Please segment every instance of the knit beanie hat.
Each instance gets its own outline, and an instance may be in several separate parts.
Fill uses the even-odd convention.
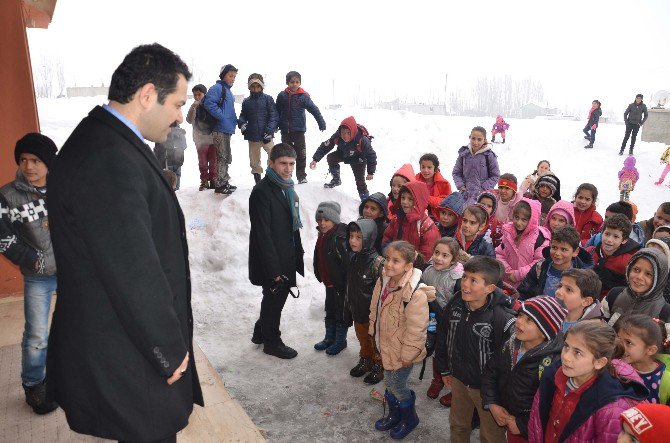
[[[15,160],[18,166],[20,159],[20,155],[23,153],[29,153],[36,156],[49,168],[55,157],[57,152],[57,148],[54,142],[50,138],[39,133],[29,133],[17,141],[14,152]]]
[[[551,189],[552,193],[556,192],[558,186],[558,182],[555,176],[549,174],[541,176],[537,181],[536,180],[535,187],[536,189],[543,185],[547,186]]]
[[[336,224],[340,224],[340,219],[341,207],[339,203],[332,201],[324,201],[319,204],[316,212],[315,217],[316,221],[323,219],[329,220]]]
[[[252,73],[248,78],[248,86],[249,88],[255,83],[261,86],[261,88],[264,88],[264,81],[262,75],[257,73]]]
[[[555,298],[550,296],[541,295],[528,299],[522,303],[519,312],[525,314],[536,324],[543,334],[549,340],[553,340],[562,329],[562,325],[567,314],[567,310],[563,308]]]
[[[229,71],[233,71],[237,72],[239,70],[231,64],[227,64],[222,67],[221,68],[219,77],[221,78],[222,80]]]
[[[620,418],[622,423],[626,423],[635,437],[642,443],[656,443],[664,441],[670,434],[670,407],[660,404],[640,403],[634,407],[621,412]]]

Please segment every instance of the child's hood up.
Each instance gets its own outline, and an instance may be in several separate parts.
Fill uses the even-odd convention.
[[[375,250],[375,244],[377,237],[377,226],[375,221],[370,219],[361,219],[349,223],[348,227],[357,226],[362,234],[362,246],[361,253],[365,253],[370,251]],[[347,247],[350,251],[351,249],[347,241]]]
[[[428,189],[424,183],[415,181],[411,181],[404,184],[401,188],[401,194],[404,187],[406,189],[412,194],[414,201],[414,205],[410,214],[406,214],[408,220],[420,220],[424,215],[428,206],[429,200],[429,194]],[[401,209],[401,198],[398,198],[394,204],[396,212]]]
[[[548,212],[546,219],[544,223],[544,227],[548,228],[550,227],[549,223],[553,214],[559,210],[564,211],[562,212],[567,213],[568,217],[567,221],[569,226],[574,226],[576,225],[575,221],[574,208],[573,204],[564,200],[560,200],[552,206]]]
[[[343,120],[342,121],[339,126],[341,129],[341,127],[345,127],[349,129],[350,131],[352,141],[357,134],[358,132],[358,127],[356,122],[353,116],[349,116]]]
[[[624,161],[624,169],[631,170],[631,169],[635,169],[636,162],[636,158],[632,155],[627,157],[626,158]]]
[[[415,174],[412,165],[409,163],[407,163],[403,165],[393,174],[392,178],[398,175],[399,176],[403,177],[408,181],[413,181],[415,177]]]
[[[627,281],[632,268],[639,259],[643,258],[650,262],[652,266],[653,272],[652,284],[649,290],[639,296],[637,300],[654,300],[659,298],[663,299],[663,294],[667,280],[669,270],[668,261],[664,253],[658,250],[650,248],[642,248],[632,256],[626,268],[626,277]]]

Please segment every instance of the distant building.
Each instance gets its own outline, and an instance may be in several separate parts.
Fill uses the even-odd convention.
[[[405,107],[408,111],[420,114],[427,115],[447,115],[446,110],[444,104],[407,104]]]
[[[97,87],[91,86],[89,87],[66,87],[66,93],[67,97],[92,97],[101,95],[107,97],[108,95],[109,88],[103,86]]]
[[[526,119],[532,119],[539,116],[545,116],[548,114],[556,114],[559,112],[557,108],[550,108],[545,104],[530,102],[521,107],[521,118]]]

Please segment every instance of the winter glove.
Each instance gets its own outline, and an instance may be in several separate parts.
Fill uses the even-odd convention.
[[[263,137],[263,141],[264,143],[268,143],[272,141],[274,136],[271,134],[266,133]]]
[[[248,125],[248,122],[244,122],[240,127],[240,129],[243,135],[245,133]]]

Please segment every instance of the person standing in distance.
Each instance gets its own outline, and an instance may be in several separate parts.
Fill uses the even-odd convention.
[[[632,137],[628,155],[633,155],[633,152],[637,135],[639,130],[646,120],[648,116],[647,106],[642,102],[643,98],[643,94],[637,94],[634,102],[628,106],[624,114],[624,119],[626,126],[625,134],[619,154],[619,155],[623,155],[627,143],[632,132]]]
[[[194,404],[204,405],[194,360],[192,340],[193,330],[190,275],[184,217],[177,199],[150,148],[143,140],[165,142],[172,125],[183,123],[182,108],[187,99],[187,83],[191,76],[188,66],[173,52],[157,43],[135,47],[113,73],[109,91],[109,104],[95,107],[76,127],[62,148],[50,171],[48,192],[52,240],[58,266],[58,297],[52,323],[47,360],[47,389],[63,409],[72,431],[127,442],[176,442],[176,433],[186,426]]]
[[[291,287],[296,285],[296,272],[304,276],[303,250],[299,230],[302,226],[299,209],[299,199],[294,190],[294,183],[291,177],[296,163],[296,152],[289,144],[281,143],[274,146],[270,154],[265,176],[252,190],[249,200],[249,210],[251,226],[249,245],[249,280],[253,285],[261,286],[263,295],[259,319],[255,324],[252,340],[254,344],[264,344],[264,353],[288,360],[297,356],[297,352],[282,342],[280,328],[281,314]]]

